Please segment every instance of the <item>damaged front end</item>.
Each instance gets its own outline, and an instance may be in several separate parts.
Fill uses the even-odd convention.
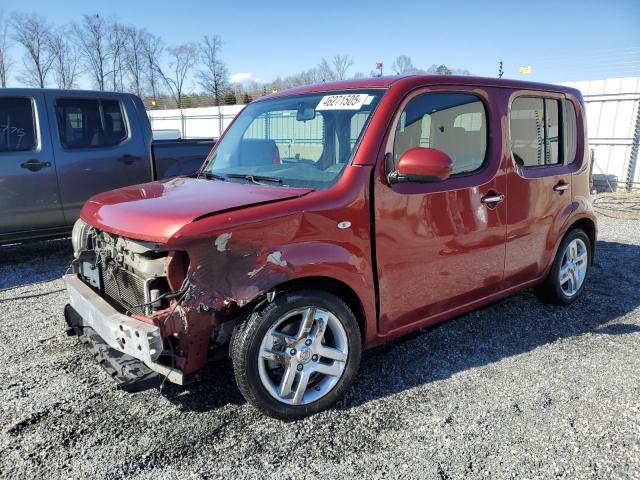
[[[182,251],[169,251],[163,244],[133,240],[95,229],[80,220],[75,229],[73,237],[75,257],[64,278],[71,301],[65,309],[65,317],[69,327],[68,333],[78,335],[90,348],[100,363],[120,385],[128,389],[157,384],[165,379],[178,384],[184,384],[205,364],[210,355],[209,349],[219,347],[229,339],[229,329],[213,329],[217,322],[213,310],[201,302],[203,294],[191,281],[188,255]]]

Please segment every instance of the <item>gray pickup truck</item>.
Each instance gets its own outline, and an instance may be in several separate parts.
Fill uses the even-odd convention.
[[[153,140],[151,127],[142,101],[135,95],[119,93],[72,90],[38,89],[6,89],[0,89],[0,244],[37,238],[49,238],[69,234],[84,202],[95,194],[121,187],[179,175],[188,175],[198,170],[214,143],[214,139],[196,140]]]

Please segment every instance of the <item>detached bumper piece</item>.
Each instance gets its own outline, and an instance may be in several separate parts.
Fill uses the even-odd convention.
[[[65,310],[65,318],[70,327],[67,333],[73,335],[77,335],[80,341],[87,347],[98,363],[116,382],[121,389],[130,392],[137,392],[158,387],[162,384],[163,377],[146,366],[143,362],[117,350],[110,348],[98,334],[90,327],[81,327],[82,319],[71,305],[66,305]]]
[[[138,391],[158,386],[165,378],[172,383],[184,385],[184,377],[181,371],[156,362],[162,353],[163,341],[158,327],[132,318],[117,311],[74,274],[66,274],[64,279],[70,298],[70,304],[65,307],[65,318],[69,328],[66,332],[71,335],[78,335],[80,340],[87,345],[96,359],[123,389],[130,391]]]

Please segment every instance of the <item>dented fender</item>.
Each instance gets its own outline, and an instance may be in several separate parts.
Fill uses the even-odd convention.
[[[192,309],[211,310],[213,327],[222,319],[228,318],[228,313],[243,307],[286,282],[315,277],[336,281],[349,287],[360,300],[366,321],[366,333],[376,337],[375,288],[371,258],[370,220],[367,199],[368,169],[358,169],[362,174],[362,190],[353,192],[353,201],[349,206],[334,210],[322,204],[324,191],[294,201],[271,204],[268,209],[262,207],[249,208],[209,217],[185,226],[172,237],[166,246],[171,250],[185,251],[189,259],[188,273],[193,294],[188,302]],[[315,208],[306,210],[304,202]]]

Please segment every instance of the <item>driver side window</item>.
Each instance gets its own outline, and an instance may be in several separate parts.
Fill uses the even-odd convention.
[[[427,93],[416,97],[410,101],[402,112],[396,128],[393,147],[393,158],[396,165],[403,153],[414,147],[426,147],[440,150],[450,157],[453,164],[452,175],[472,172],[482,168],[486,154],[487,139],[486,116],[484,105],[480,98],[474,95],[459,93]]]

